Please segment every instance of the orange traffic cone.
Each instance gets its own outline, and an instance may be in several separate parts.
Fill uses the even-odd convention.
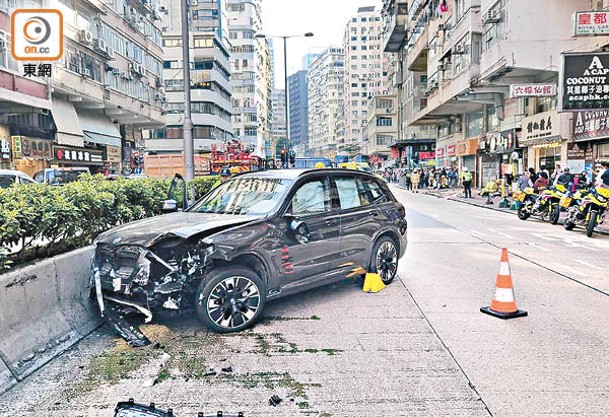
[[[481,312],[500,318],[505,319],[527,316],[528,314],[526,311],[518,310],[515,299],[513,284],[509,262],[507,249],[503,247],[499,271],[497,277],[495,294],[490,306],[480,308]]]

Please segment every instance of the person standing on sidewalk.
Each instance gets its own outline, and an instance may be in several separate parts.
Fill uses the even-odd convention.
[[[461,177],[463,182],[464,192],[464,198],[473,198],[472,195],[471,186],[473,178],[473,176],[468,167],[464,167],[463,172]]]
[[[526,171],[521,174],[521,175],[517,182],[517,187],[519,191],[524,192],[525,189],[529,187],[533,187],[534,184],[532,182],[530,178],[530,172]]]
[[[415,169],[412,174],[411,177],[413,192],[418,193],[420,182],[421,177],[417,169]]]

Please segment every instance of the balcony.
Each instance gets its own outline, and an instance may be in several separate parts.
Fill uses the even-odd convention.
[[[393,7],[393,12],[389,17],[385,31],[383,42],[384,52],[394,53],[398,53],[406,37],[407,31],[406,25],[408,17],[407,14],[407,5],[405,0],[397,0]]]

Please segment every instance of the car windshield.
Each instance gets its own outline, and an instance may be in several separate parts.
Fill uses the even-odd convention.
[[[292,182],[291,180],[271,178],[242,178],[232,180],[219,186],[197,203],[189,210],[191,212],[241,215],[266,215],[274,209],[282,199]]]
[[[15,176],[13,175],[1,175],[0,178],[0,188],[7,188],[11,186],[11,185],[15,183]]]

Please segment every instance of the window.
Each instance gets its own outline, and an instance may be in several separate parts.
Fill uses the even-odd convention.
[[[351,87],[358,87],[358,83],[353,83],[352,82]]]
[[[365,206],[371,203],[369,196],[364,191],[363,184],[355,178],[349,177],[336,177],[335,180],[336,185],[339,196],[341,210],[345,210]]]
[[[360,182],[363,187],[364,192],[366,193],[368,198],[371,202],[375,202],[381,198],[385,196],[377,182],[371,179],[367,178],[362,178],[357,180]]]
[[[182,45],[182,40],[180,39],[163,39],[163,46],[166,47],[181,47]]]
[[[376,121],[376,126],[391,127],[392,125],[392,118],[390,117],[384,117],[380,116],[382,117],[378,117]]]
[[[300,215],[319,214],[331,210],[331,203],[328,180],[326,178],[322,179],[313,180],[304,184],[297,190],[292,199],[290,208],[291,214]]]
[[[163,64],[163,68],[166,69],[178,69],[183,67],[178,63],[180,62],[176,60],[174,61],[164,61]]]
[[[214,46],[213,39],[209,38],[195,38],[194,41],[194,47],[197,48],[210,48]]]
[[[357,49],[357,46],[351,46],[351,50],[354,51],[358,50]]]
[[[366,17],[362,17],[361,20],[361,22],[366,22],[367,20],[367,18]]]
[[[483,113],[481,109],[479,112],[469,113],[466,115],[467,119],[466,130],[466,137],[472,137],[480,135],[482,131],[483,119]]]

